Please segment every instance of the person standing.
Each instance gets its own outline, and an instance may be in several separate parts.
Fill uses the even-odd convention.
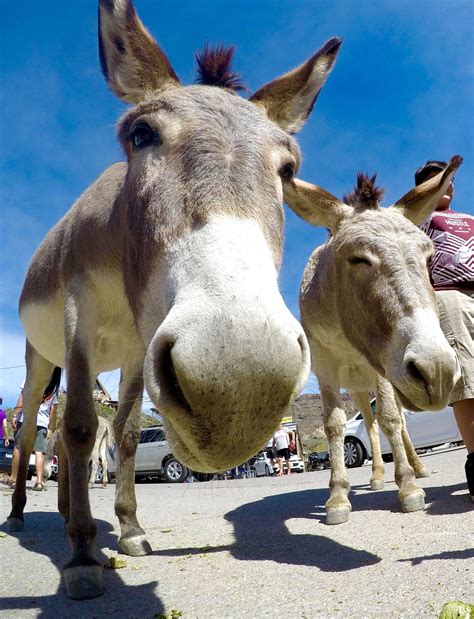
[[[7,447],[9,446],[8,430],[7,421],[7,416],[5,412],[2,407],[3,405],[3,398],[0,397],[0,445]]]
[[[420,227],[432,240],[435,248],[429,264],[430,276],[437,298],[441,327],[448,341],[455,351],[461,367],[462,375],[452,392],[450,400],[458,427],[468,452],[465,467],[466,475],[471,501],[474,501],[474,312],[474,217],[450,209],[454,194],[454,182],[451,182],[432,214]],[[415,184],[419,185],[443,171],[447,165],[445,161],[429,161],[418,169],[415,174]]]
[[[276,451],[278,465],[279,469],[278,476],[283,476],[283,459],[285,460],[287,467],[287,475],[291,474],[289,445],[291,438],[289,433],[280,423],[278,430],[274,433],[272,445],[274,451]]]
[[[55,367],[49,383],[44,392],[37,416],[37,433],[33,449],[35,456],[36,482],[33,489],[39,491],[44,490],[44,456],[47,450],[47,444],[48,426],[55,427],[57,409],[58,395],[62,371],[60,367]],[[22,392],[20,394],[12,421],[12,425],[15,432],[15,445],[13,453],[12,469],[9,482],[9,486],[14,488],[18,472],[20,452],[17,446],[20,444],[21,434],[21,428],[23,420],[22,403]],[[21,388],[23,390],[24,382]]]

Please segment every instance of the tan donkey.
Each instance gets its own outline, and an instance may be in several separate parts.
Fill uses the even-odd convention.
[[[39,398],[55,364],[67,368],[68,398],[63,421],[63,437],[69,465],[60,467],[59,502],[72,546],[72,557],[64,572],[68,595],[81,600],[102,594],[102,568],[95,558],[96,527],[91,515],[88,493],[88,465],[98,425],[91,394],[96,374],[121,367],[120,402],[114,426],[119,461],[115,509],[121,525],[120,550],[133,556],[152,552],[137,518],[134,484],[134,457],[139,436],[139,417],[144,381],[153,403],[165,416],[167,437],[176,456],[193,471],[211,472],[231,468],[257,452],[275,429],[288,406],[306,380],[311,361],[305,333],[284,304],[277,285],[283,242],[282,183],[292,178],[301,157],[293,134],[302,127],[333,65],[341,40],[333,38],[305,63],[260,89],[248,101],[235,95],[240,83],[230,67],[231,49],[206,50],[199,56],[200,84],[182,88],[166,56],[140,22],[130,0],[101,0],[99,4],[99,39],[102,68],[111,90],[121,99],[134,105],[118,123],[118,136],[128,161],[110,166],[47,235],[32,259],[20,299],[20,315],[26,334],[25,428],[21,467],[9,520],[10,531],[23,529],[27,456],[31,449]]]
[[[321,188],[296,179],[285,185],[285,198],[292,208],[306,220],[330,229],[330,239],[312,253],[305,270],[300,293],[302,323],[310,344],[313,370],[319,381],[323,403],[324,425],[329,444],[331,461],[330,498],[326,504],[327,524],[339,524],[348,520],[351,507],[348,497],[350,487],[344,463],[344,427],[346,419],[340,396],[340,387],[354,391],[356,404],[363,414],[370,438],[373,455],[372,489],[382,488],[384,471],[376,422],[371,411],[368,391],[375,388],[377,395],[377,418],[390,443],[395,463],[395,474],[402,509],[407,512],[424,509],[424,491],[415,484],[415,475],[424,477],[427,473],[414,450],[404,425],[399,402],[411,410],[436,410],[446,405],[450,393],[459,375],[456,359],[439,326],[436,304],[427,269],[427,261],[433,250],[431,240],[414,225],[423,222],[434,208],[463,160],[457,156],[451,159],[446,171],[409,192],[390,208],[382,209],[379,205],[383,192],[374,186],[375,179],[359,175],[355,191],[341,201]]]

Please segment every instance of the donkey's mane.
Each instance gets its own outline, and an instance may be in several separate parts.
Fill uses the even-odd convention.
[[[206,42],[203,50],[196,53],[197,69],[198,76],[196,81],[201,84],[221,87],[236,91],[245,90],[245,86],[240,75],[231,68],[235,46],[225,46],[221,44],[211,48]]]
[[[357,207],[371,208],[373,209],[378,208],[380,202],[384,194],[384,189],[376,186],[375,183],[377,174],[370,176],[360,172],[357,175],[357,180],[356,184],[351,192],[343,196],[343,203]]]

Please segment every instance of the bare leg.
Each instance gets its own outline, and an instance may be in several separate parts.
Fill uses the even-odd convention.
[[[29,460],[34,444],[36,433],[36,419],[43,392],[50,379],[54,366],[35,351],[27,341],[25,355],[27,370],[27,374],[23,396],[23,422],[19,450],[19,461],[15,489],[12,496],[12,509],[8,519],[8,527],[10,531],[21,531],[24,527],[24,518],[23,513],[26,502],[26,482]]]
[[[280,457],[277,458],[278,468],[278,476],[282,476],[283,475],[283,471],[282,458]]]
[[[37,479],[36,480],[36,484],[43,484],[44,482],[44,454],[41,452],[36,451],[38,452],[35,452],[35,459],[36,475]]]
[[[456,421],[468,453],[474,452],[474,398],[463,400],[453,403],[453,409]]]
[[[13,455],[11,471],[10,476],[10,483],[15,484],[18,475],[18,471],[20,458],[20,453],[17,447],[15,446],[13,450]]]
[[[330,497],[326,504],[326,524],[341,524],[348,520],[351,507],[348,497],[350,487],[344,460],[344,431],[346,420],[346,415],[341,401],[338,387],[328,384],[322,385],[320,380],[321,393],[323,401],[323,411],[324,427],[329,445],[331,465],[330,484]]]
[[[381,454],[380,442],[378,424],[370,405],[369,396],[367,392],[356,392],[354,395],[354,401],[357,407],[363,414],[365,425],[370,440],[372,456],[372,474],[370,482],[372,490],[381,490],[384,486],[384,465]]]
[[[414,472],[408,461],[402,437],[402,423],[392,384],[378,375],[377,382],[377,415],[381,427],[391,445],[395,467],[395,480],[399,488],[399,497],[403,511],[408,512],[424,509],[424,491],[416,485]]]
[[[290,461],[288,460],[284,460],[286,461],[287,469],[287,475],[290,475],[291,474]]]
[[[126,554],[133,556],[138,556],[150,554],[152,550],[146,538],[145,532],[140,526],[136,517],[135,472],[135,455],[140,433],[140,416],[143,386],[143,357],[130,364],[126,367],[123,366],[119,391],[119,408],[114,423],[115,440],[117,445],[118,457],[117,483],[116,488],[115,511],[121,526],[120,548]]]

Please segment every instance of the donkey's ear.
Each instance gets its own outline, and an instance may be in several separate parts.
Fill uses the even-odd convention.
[[[321,49],[305,63],[264,86],[251,96],[250,100],[264,108],[269,118],[289,133],[297,133],[302,127],[313,108],[320,91],[333,67],[337,54],[342,42],[340,38],[334,37],[325,43]]]
[[[102,70],[110,88],[119,98],[131,103],[135,104],[145,99],[149,93],[165,88],[171,85],[178,85],[179,81],[166,56],[140,21],[130,0],[99,0],[99,22],[98,26],[99,52]]]
[[[452,180],[456,171],[462,163],[463,159],[461,156],[457,155],[451,158],[445,170],[432,178],[419,185],[407,193],[393,205],[389,208],[398,210],[408,219],[418,226],[425,221],[438,204],[440,199],[447,191],[449,184]]]
[[[320,187],[295,178],[290,181],[283,183],[283,193],[285,201],[291,209],[305,221],[314,225],[327,227],[334,231],[337,227],[340,221],[345,215],[353,213],[353,208],[340,201],[337,197]]]

